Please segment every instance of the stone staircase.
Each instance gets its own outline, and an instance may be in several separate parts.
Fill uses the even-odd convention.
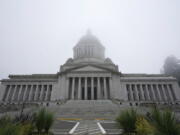
[[[55,112],[56,116],[56,117],[73,118],[77,118],[88,119],[86,120],[91,119],[91,120],[97,118],[112,119],[116,117],[120,110],[121,110],[125,107],[121,106],[121,107],[117,104],[114,103],[110,100],[69,100],[64,104],[60,106],[50,106],[49,109],[54,112]]]

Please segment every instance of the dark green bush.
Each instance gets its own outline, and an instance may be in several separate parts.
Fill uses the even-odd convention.
[[[136,111],[137,110],[131,109],[127,110],[125,110],[120,113],[116,120],[117,123],[119,127],[123,129],[124,134],[134,134],[136,131],[136,121],[138,117],[138,115]]]
[[[153,126],[154,126],[155,130],[155,135],[180,135],[180,126],[179,126],[175,117],[175,114],[171,111],[170,110],[160,111],[159,109],[155,108],[151,113],[151,119],[150,121]]]

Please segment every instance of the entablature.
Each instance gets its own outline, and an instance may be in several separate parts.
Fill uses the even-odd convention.
[[[40,79],[42,80],[38,79],[5,79],[1,80],[2,85],[3,84],[10,83],[22,83],[20,82],[25,83],[23,82],[29,83],[33,83],[37,82],[37,83],[41,82],[45,82],[50,83],[48,82],[52,83],[57,82],[57,79]]]
[[[137,78],[129,77],[121,77],[120,80],[122,82],[167,82],[172,81],[170,82],[178,81],[174,78],[166,77],[135,77]]]
[[[88,74],[86,73],[69,73],[68,72],[67,77],[111,77],[111,73],[92,73],[94,72]]]

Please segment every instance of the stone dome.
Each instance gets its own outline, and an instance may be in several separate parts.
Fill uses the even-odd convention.
[[[96,36],[95,36],[89,31],[87,31],[86,35],[83,36],[76,45],[73,49],[74,56],[74,60],[79,61],[104,61],[105,57],[105,49],[103,45],[101,43]]]

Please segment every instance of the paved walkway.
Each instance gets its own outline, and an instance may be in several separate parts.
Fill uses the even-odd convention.
[[[102,132],[99,126],[96,121],[83,121],[79,123],[79,124],[72,134],[75,135],[102,135]]]
[[[75,121],[70,121],[56,120],[54,124],[53,125],[52,129],[51,130],[54,134],[55,135],[69,135],[69,131],[75,126],[77,122]]]

